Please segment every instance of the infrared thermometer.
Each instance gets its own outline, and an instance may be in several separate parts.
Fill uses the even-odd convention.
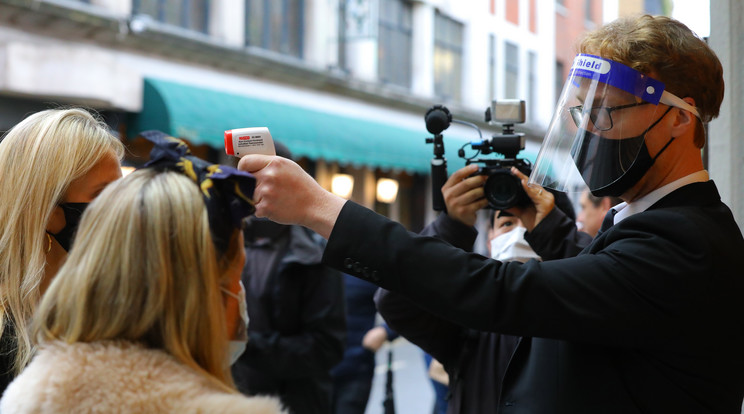
[[[244,128],[227,130],[224,134],[224,140],[225,150],[228,155],[240,157],[251,154],[276,155],[275,149],[272,137],[267,127],[252,127],[250,128]]]

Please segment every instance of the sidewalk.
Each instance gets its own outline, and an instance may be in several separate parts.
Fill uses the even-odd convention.
[[[419,348],[402,338],[398,338],[390,345],[386,345],[377,352],[376,357],[377,364],[371,393],[365,414],[384,414],[382,405],[384,397],[388,354],[388,349],[392,348],[393,354],[394,390],[396,414],[432,414],[434,393],[426,371],[424,367],[423,353]]]

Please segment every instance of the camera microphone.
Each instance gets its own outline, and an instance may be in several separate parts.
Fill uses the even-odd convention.
[[[444,147],[441,132],[449,127],[452,120],[452,116],[449,110],[445,107],[441,105],[435,105],[428,110],[425,115],[425,121],[427,130],[435,136],[426,139],[426,143],[434,143],[434,157],[431,161],[432,193],[433,199],[433,208],[437,211],[446,211],[446,207],[441,190],[447,179],[447,164],[444,155]]]
[[[441,105],[435,105],[426,112],[425,117],[426,128],[431,134],[437,135],[449,127],[452,120],[452,116],[449,110],[445,107]]]

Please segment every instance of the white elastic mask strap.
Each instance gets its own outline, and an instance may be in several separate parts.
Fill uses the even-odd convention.
[[[246,347],[248,339],[247,331],[249,320],[247,312],[246,294],[244,286],[241,280],[240,285],[240,289],[238,294],[231,292],[227,289],[221,288],[223,292],[237,300],[239,305],[239,310],[241,321],[236,328],[235,338],[229,341],[229,365],[234,364],[243,353]]]
[[[239,283],[240,289],[238,294],[231,292],[228,289],[222,288],[222,291],[226,294],[234,298],[238,302],[239,308],[239,314],[242,323],[238,325],[237,330],[235,334],[236,340],[242,340],[247,338],[247,329],[249,322],[249,317],[247,311],[246,294],[244,286],[241,280]]]

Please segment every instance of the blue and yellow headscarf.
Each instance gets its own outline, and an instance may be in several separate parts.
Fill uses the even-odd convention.
[[[160,131],[150,130],[139,133],[141,136],[155,144],[150,154],[150,161],[145,164],[145,168],[155,168],[180,172],[195,182],[200,188],[208,213],[210,229],[216,248],[222,253],[227,251],[231,235],[235,229],[241,229],[243,219],[254,213],[255,207],[252,198],[256,182],[254,177],[250,174],[225,165],[213,164],[192,155],[188,147],[184,141],[170,136]]]

